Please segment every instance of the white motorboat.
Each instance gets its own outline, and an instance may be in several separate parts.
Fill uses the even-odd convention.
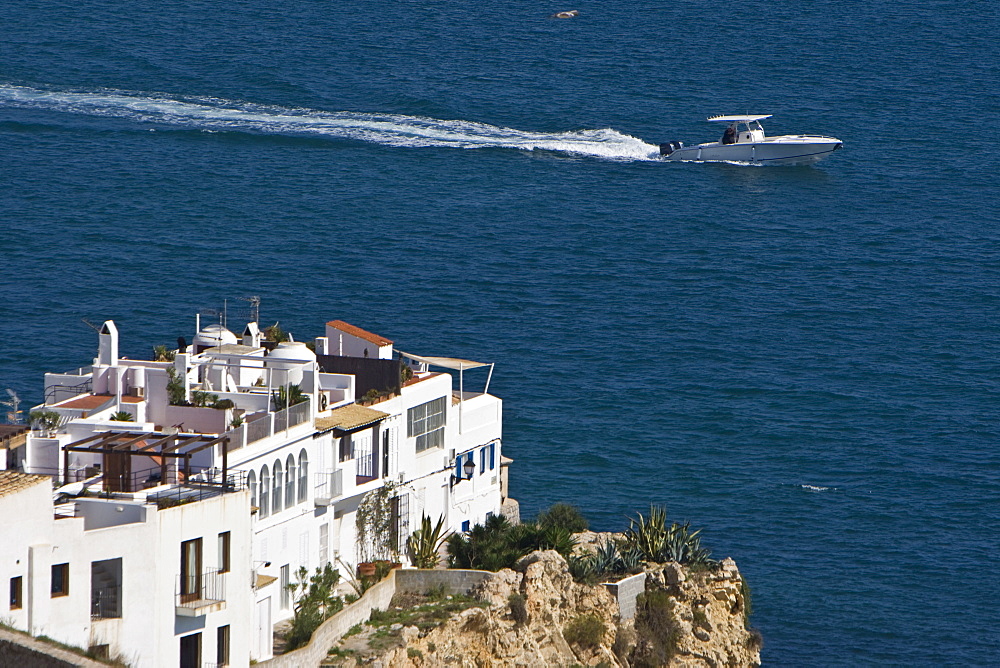
[[[711,122],[727,123],[726,129],[720,140],[686,147],[680,142],[660,143],[660,154],[663,159],[675,161],[718,161],[763,164],[789,165],[810,163],[820,160],[843,146],[843,142],[835,138],[822,136],[796,135],[766,136],[759,121],[772,117],[769,115],[745,115],[741,116],[714,116],[706,119]]]

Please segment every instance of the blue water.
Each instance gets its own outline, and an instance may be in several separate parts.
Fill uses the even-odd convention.
[[[716,556],[733,555],[754,588],[755,624],[764,632],[766,665],[990,665],[1000,660],[996,569],[1000,515],[1000,197],[998,141],[1000,10],[996,2],[827,2],[566,4],[419,2],[29,2],[0,4],[0,318],[7,335],[0,353],[0,387],[14,387],[32,404],[42,399],[42,374],[88,363],[97,338],[81,320],[116,319],[129,357],[193,332],[193,313],[251,293],[263,297],[261,317],[307,340],[335,317],[389,336],[405,351],[496,361],[492,390],[505,399],[505,452],[515,460],[512,487],[527,516],[557,499],[578,504],[601,529],[622,529],[626,516],[655,502],[700,527]],[[648,159],[659,141],[713,139],[708,114],[773,113],[768,132],[836,135],[846,147],[816,167],[667,164]],[[549,20],[548,13],[578,7],[576,20]]]

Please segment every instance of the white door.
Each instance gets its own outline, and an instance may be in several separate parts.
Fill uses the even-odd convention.
[[[257,604],[256,621],[256,631],[254,645],[254,652],[256,660],[263,660],[271,657],[272,653],[272,631],[270,615],[270,597],[261,600]]]

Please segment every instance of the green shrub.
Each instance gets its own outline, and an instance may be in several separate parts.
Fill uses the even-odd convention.
[[[536,522],[542,528],[558,527],[566,530],[570,533],[578,533],[588,530],[589,522],[582,515],[577,507],[566,503],[557,503],[538,515]]]
[[[667,592],[660,590],[653,590],[640,595],[637,599],[637,613],[635,619],[635,629],[640,640],[632,665],[638,667],[666,666],[676,654],[681,633],[674,620],[674,604]]]
[[[410,658],[422,658],[423,656],[422,652],[418,649],[414,648],[407,648],[407,656]]]
[[[509,595],[508,602],[513,618],[517,624],[526,624],[528,620],[528,615],[525,597],[517,593]]]
[[[567,642],[586,648],[593,648],[601,644],[607,629],[603,621],[595,614],[590,613],[578,616],[568,623],[563,630],[563,635]]]
[[[291,621],[291,626],[286,636],[287,651],[291,651],[308,643],[313,633],[321,623],[344,608],[344,600],[335,593],[341,575],[328,563],[323,569],[317,567],[314,574],[310,576],[306,568],[302,567],[296,573],[297,581],[288,585],[288,589],[295,598],[294,615]]]
[[[574,539],[566,530],[557,528],[543,529],[533,523],[513,525],[502,515],[495,515],[488,518],[484,524],[476,524],[467,533],[453,534],[447,540],[450,567],[497,571],[503,568],[511,568],[522,556],[539,549],[555,549],[565,557],[569,557],[576,544]]]

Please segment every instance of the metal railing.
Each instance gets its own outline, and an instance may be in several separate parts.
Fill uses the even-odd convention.
[[[225,573],[217,569],[212,569],[196,573],[177,576],[176,607],[197,608],[215,602],[226,601],[225,586]]]
[[[91,619],[110,619],[122,617],[121,600],[121,585],[115,585],[92,590],[91,597]]]
[[[339,469],[334,471],[318,473],[314,473],[315,487],[315,499],[321,503],[334,499],[342,495],[343,491],[343,470]]]
[[[157,505],[158,509],[163,509],[198,501],[218,495],[242,490],[247,487],[247,472],[239,470],[228,470],[224,481],[221,470],[217,469],[204,469],[173,488],[146,497],[146,502]]]
[[[230,444],[230,450],[264,439],[278,432],[306,423],[312,416],[310,404],[308,400],[285,409],[274,412],[247,423],[232,431],[233,434],[243,431],[243,435],[238,445]]]
[[[269,414],[251,422],[246,423],[246,443],[249,444],[268,437],[272,434],[272,415]]]
[[[281,431],[301,424],[308,420],[311,414],[310,403],[308,400],[274,413],[274,432]]]

